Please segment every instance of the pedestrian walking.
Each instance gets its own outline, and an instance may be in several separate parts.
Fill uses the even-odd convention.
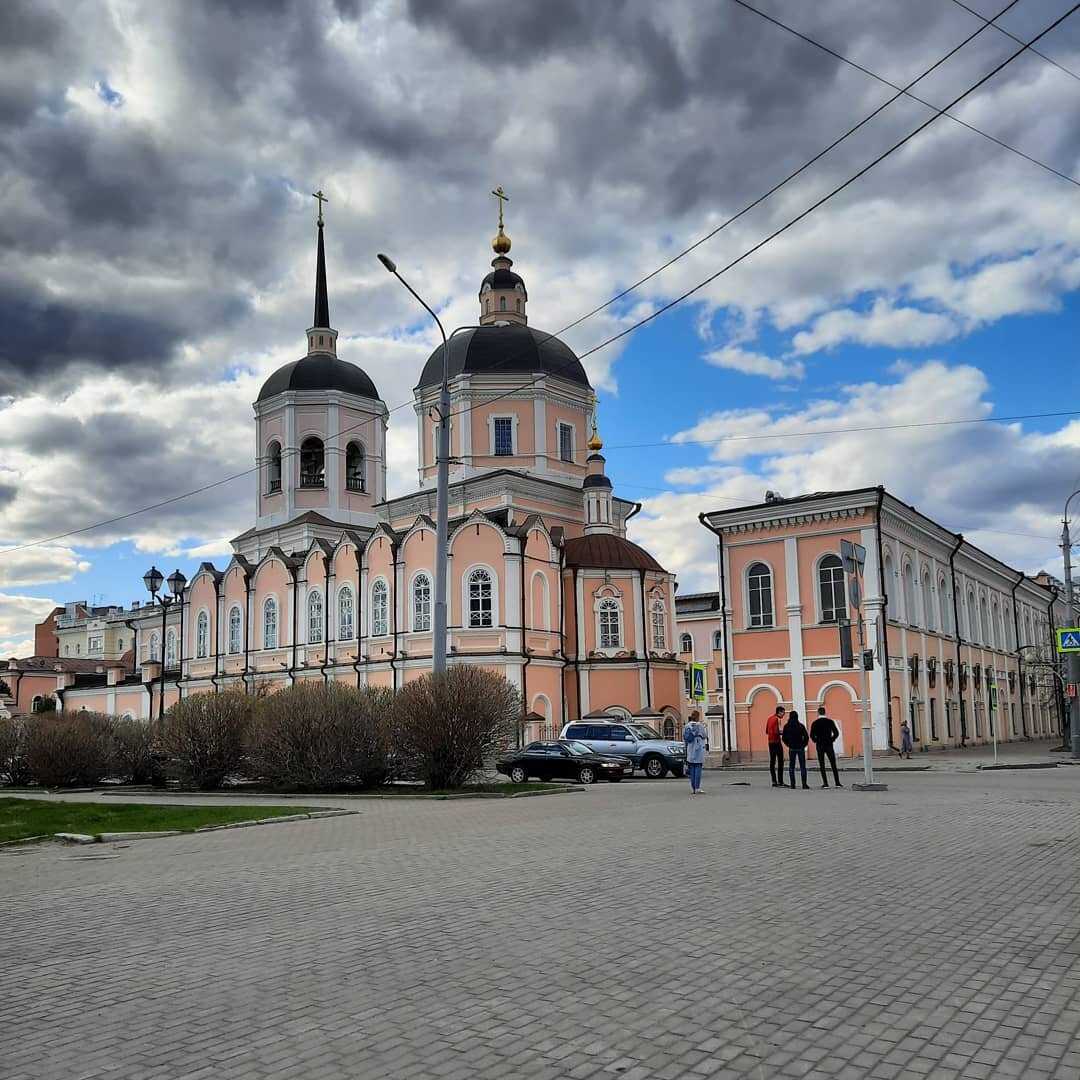
[[[901,720],[900,726],[901,744],[899,754],[902,758],[906,756],[910,760],[912,745],[912,734],[908,719],[906,717]]]
[[[839,777],[835,753],[833,745],[840,735],[839,729],[833,720],[827,716],[824,706],[820,706],[817,711],[817,717],[811,726],[809,733],[811,740],[815,743],[821,774],[823,788],[828,788],[826,769],[826,757],[831,764],[834,780],[836,787],[842,787]]]
[[[800,767],[802,785],[802,789],[808,789],[805,751],[809,741],[809,734],[799,718],[797,711],[792,710],[782,732],[782,741],[787,747],[789,752],[788,756],[790,780],[790,788],[795,789],[795,765],[797,760]]]
[[[694,795],[701,793],[701,776],[707,749],[707,731],[704,724],[700,720],[700,713],[695,711],[690,714],[689,722],[684,727],[683,737],[685,746],[685,757],[692,793]]]
[[[784,788],[783,776],[784,760],[781,730],[784,722],[785,710],[782,705],[778,705],[774,714],[768,720],[766,724],[766,731],[769,753],[769,765],[773,788]]]

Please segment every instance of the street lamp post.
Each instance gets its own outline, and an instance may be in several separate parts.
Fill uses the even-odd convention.
[[[1080,492],[1079,488],[1066,499],[1063,518],[1062,545],[1064,565],[1066,615],[1069,628],[1078,624],[1072,577],[1071,554],[1071,541],[1068,516],[1069,504]],[[1080,759],[1080,697],[1074,696],[1069,699],[1071,746],[1073,759]],[[1067,653],[1068,682],[1075,688],[1080,681],[1080,653]]]
[[[432,672],[445,672],[448,652],[447,643],[448,497],[450,450],[450,413],[451,405],[448,368],[449,360],[449,340],[461,330],[474,328],[469,326],[457,328],[448,336],[436,313],[398,272],[394,261],[381,252],[377,257],[388,272],[395,276],[408,291],[433,318],[442,337],[441,383],[438,410],[439,419],[437,449],[435,604],[432,661]]]
[[[164,710],[166,641],[167,627],[167,613],[171,602],[182,600],[182,594],[187,582],[185,577],[178,569],[166,580],[172,596],[162,591],[158,596],[165,578],[153,565],[143,578],[144,582],[151,595],[152,601],[160,605],[162,612],[162,628],[160,644],[159,719],[163,716]]]

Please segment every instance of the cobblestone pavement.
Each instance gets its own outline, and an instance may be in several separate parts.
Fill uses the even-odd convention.
[[[7,1080],[320,1078],[578,1078],[969,1077],[1080,1078],[1080,790],[1080,768],[985,774],[890,775],[888,793],[773,790],[758,777],[707,776],[708,795],[694,799],[680,781],[622,783],[558,797],[499,801],[354,803],[358,816],[88,848],[52,847],[0,854],[0,1074]]]

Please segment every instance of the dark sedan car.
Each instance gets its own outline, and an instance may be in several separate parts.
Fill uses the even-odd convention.
[[[584,744],[569,740],[547,742],[533,742],[523,749],[504,755],[495,765],[499,772],[507,775],[514,783],[525,783],[531,776],[542,780],[569,779],[587,785],[602,779],[614,782],[622,780],[626,767],[626,760],[597,753]]]

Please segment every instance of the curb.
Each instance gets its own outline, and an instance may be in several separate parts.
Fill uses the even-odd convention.
[[[336,794],[331,792],[320,792],[314,798],[332,798],[336,800],[449,800],[492,798],[498,799],[561,794],[584,790],[578,785],[560,785],[546,790],[518,792],[468,792],[439,794],[417,793],[413,794],[357,793]],[[206,792],[169,790],[121,791],[110,789],[87,789],[93,793],[101,796],[150,795],[181,800],[186,796],[234,799],[264,798],[278,800],[293,800],[312,801],[312,794],[244,791],[216,791]],[[179,802],[174,805],[198,805]],[[285,820],[284,817],[271,820]],[[341,811],[351,813],[356,811]]]
[[[1059,762],[1030,762],[1028,763],[1004,764],[996,764],[980,765],[976,767],[980,771],[1005,771],[1039,769],[1057,769]]]

